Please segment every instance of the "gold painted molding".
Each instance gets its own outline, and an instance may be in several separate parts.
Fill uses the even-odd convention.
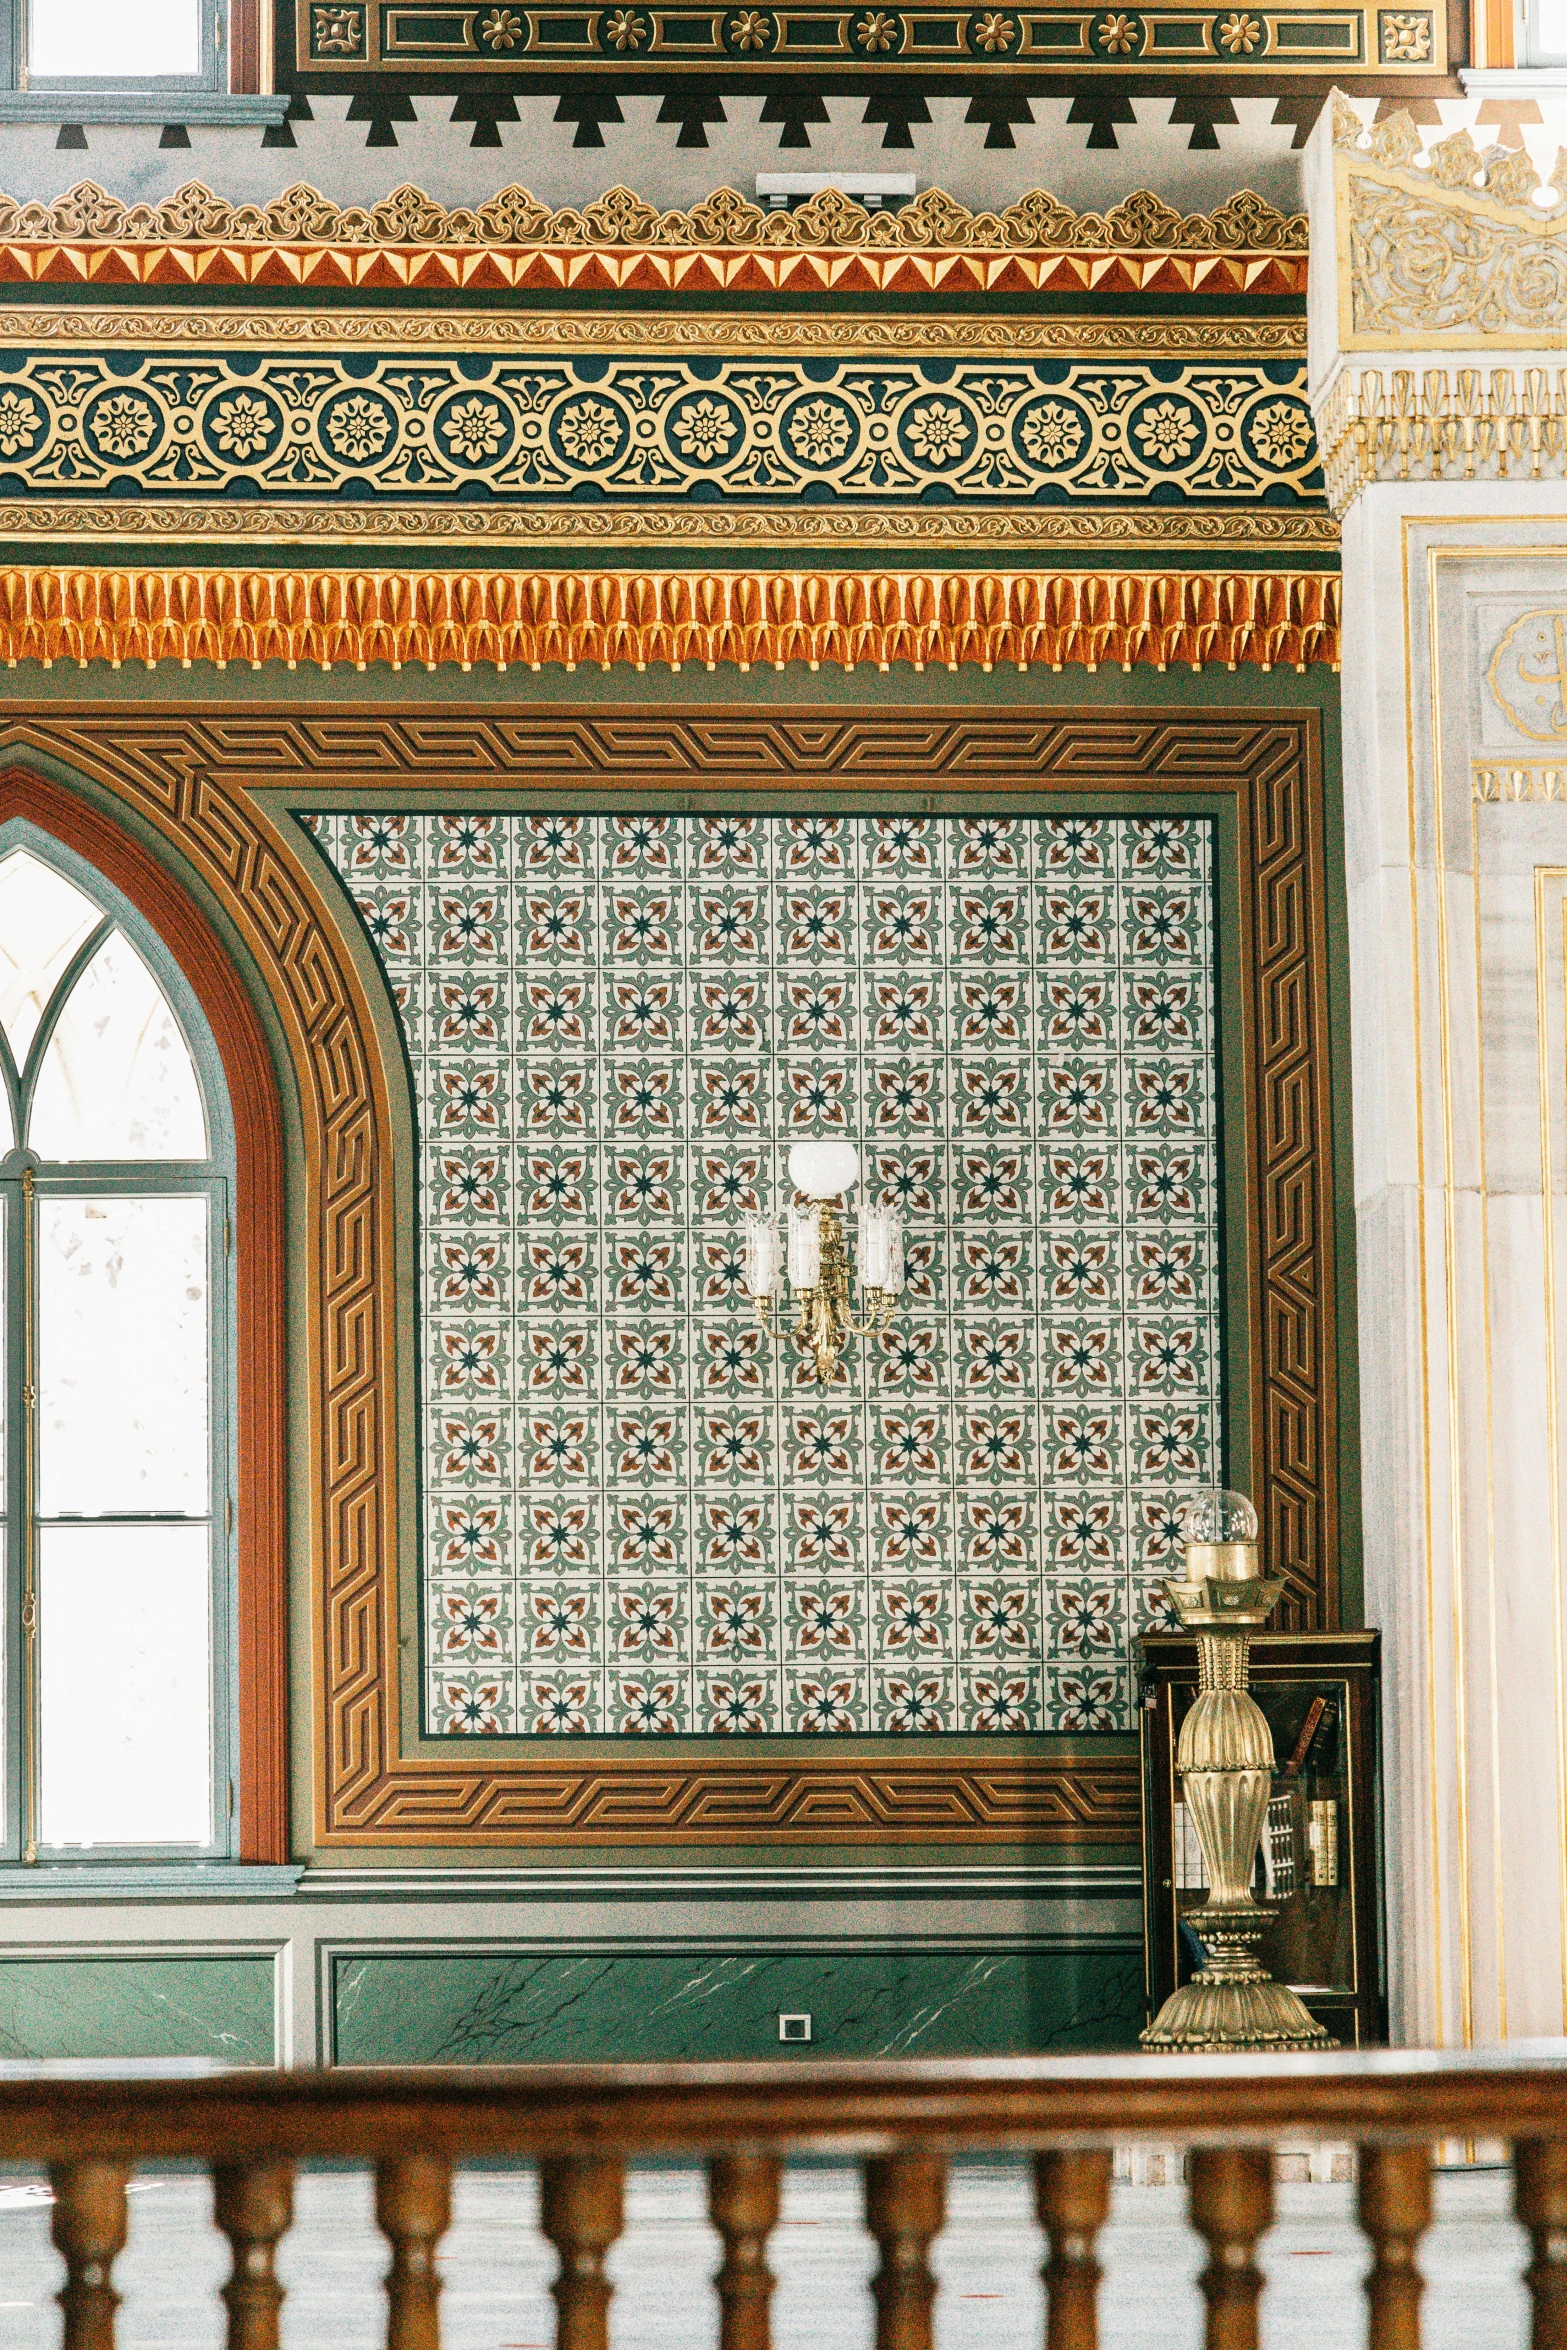
[[[1567,803],[1567,767],[1510,763],[1503,766],[1476,763],[1472,770],[1471,795],[1475,805]]]
[[[103,550],[110,543],[238,547],[284,560],[288,549],[327,545],[395,554],[415,547],[466,551],[495,560],[524,549],[693,548],[715,557],[735,549],[820,548],[844,556],[983,552],[990,556],[1037,546],[1096,555],[1152,548],[1212,553],[1230,547],[1301,555],[1338,549],[1339,525],[1329,512],[1259,507],[1224,510],[1133,505],[1113,508],[1015,506],[1001,511],[965,511],[947,507],[892,509],[795,505],[784,507],[676,505],[499,509],[490,504],[440,507],[412,504],[103,501],[47,503],[35,499],[0,502],[0,537]]]
[[[448,208],[413,185],[403,184],[372,206],[341,206],[303,182],[264,206],[232,203],[195,181],[157,205],[129,205],[88,180],[47,205],[0,196],[0,241],[259,245],[436,246],[538,245],[588,250],[634,246],[696,249],[728,245],[799,250],[925,248],[970,252],[1026,250],[1306,253],[1306,216],[1284,214],[1251,191],[1240,191],[1211,213],[1180,214],[1148,190],[1137,190],[1106,214],[1077,213],[1044,190],[1029,193],[1001,212],[973,212],[938,189],[928,190],[898,211],[870,210],[832,189],[794,211],[769,212],[725,187],[688,211],[660,211],[619,186],[588,207],[551,209],[519,186],[508,186],[481,206]]]
[[[551,352],[655,350],[702,354],[772,352],[984,358],[1039,355],[1299,361],[1307,348],[1304,319],[1285,317],[947,317],[677,312],[652,307],[644,311],[510,312],[388,308],[378,296],[366,295],[356,307],[274,308],[219,306],[183,309],[65,305],[0,309],[0,345],[39,349],[119,343],[211,347],[377,346]]]
[[[758,665],[980,665],[1155,665],[1293,667],[1339,662],[1339,580],[1334,573],[1061,571],[849,573],[782,571],[701,573],[125,569],[13,566],[0,572],[0,662],[109,662],[320,665],[530,666]]]

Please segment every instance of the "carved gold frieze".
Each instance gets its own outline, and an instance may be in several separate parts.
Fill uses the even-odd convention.
[[[631,503],[655,499],[925,502],[1297,502],[1319,494],[1315,432],[1296,365],[1186,365],[1102,360],[935,362],[858,356],[814,363],[797,356],[696,361],[629,352],[618,359],[388,357],[167,355],[154,349],[134,355],[26,353],[0,378],[0,486],[13,494],[292,495]]]
[[[831,189],[791,213],[767,211],[725,187],[688,211],[660,210],[618,186],[589,207],[552,209],[512,185],[481,206],[448,208],[412,185],[401,185],[376,205],[340,206],[307,184],[296,184],[267,205],[234,204],[194,181],[158,205],[130,205],[86,181],[52,203],[23,203],[0,195],[0,245],[203,247],[229,249],[233,284],[244,280],[243,258],[255,248],[458,249],[474,254],[497,248],[559,249],[578,253],[626,250],[689,252],[742,248],[757,254],[840,251],[861,254],[1079,252],[1103,255],[1306,254],[1305,215],[1285,215],[1251,191],[1242,191],[1208,214],[1181,214],[1147,190],[1136,191],[1106,214],[1078,213],[1045,191],[1033,191],[999,212],[974,212],[935,188],[895,211],[871,210]],[[288,272],[264,281],[287,286]]]
[[[1158,668],[1339,663],[1339,582],[1335,574],[1269,571],[906,571],[895,575],[761,568],[700,575],[666,571],[516,572],[411,569],[263,570],[239,566],[117,568],[43,565],[0,569],[0,661],[265,663],[524,667],[703,663],[912,666],[1150,663]]]
[[[1343,368],[1314,401],[1325,483],[1331,508],[1340,516],[1367,483],[1392,480],[1562,479],[1567,472],[1567,371],[1532,368],[1388,370],[1363,365]]]
[[[1539,204],[1540,174],[1524,149],[1479,149],[1466,130],[1435,142],[1420,168],[1421,134],[1405,112],[1381,121],[1367,138],[1354,111],[1344,106],[1335,117],[1339,276],[1339,340],[1342,350],[1472,345],[1547,351],[1567,344],[1567,201],[1554,174],[1549,207]]]

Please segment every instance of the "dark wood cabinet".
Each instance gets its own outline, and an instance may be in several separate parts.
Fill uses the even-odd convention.
[[[1272,1914],[1259,1954],[1272,1973],[1297,1991],[1312,2014],[1346,2047],[1384,2043],[1386,2016],[1378,1788],[1379,1636],[1375,1631],[1331,1634],[1259,1636],[1251,1644],[1250,1687],[1272,1730],[1275,1755],[1273,1791],[1254,1878],[1255,1895]],[[1187,1920],[1205,1899],[1206,1879],[1175,1771],[1176,1738],[1198,1688],[1196,1640],[1185,1634],[1149,1634],[1139,1644],[1143,1786],[1145,1953],[1149,2015],[1202,1963],[1201,1947]]]

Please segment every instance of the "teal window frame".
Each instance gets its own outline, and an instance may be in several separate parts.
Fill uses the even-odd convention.
[[[155,95],[168,102],[184,95],[214,93],[226,88],[228,25],[227,0],[200,0],[200,67],[193,75],[99,75],[35,76],[28,69],[29,27],[36,0],[9,0],[4,27],[9,54],[4,79],[11,89],[52,97],[79,92],[95,96],[119,89]]]

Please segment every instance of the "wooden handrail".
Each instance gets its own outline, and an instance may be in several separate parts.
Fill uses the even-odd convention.
[[[1530,2235],[1531,2350],[1567,2350],[1567,2046],[1503,2051],[1342,2055],[1275,2060],[1047,2059],[487,2068],[483,2070],[64,2075],[47,2067],[0,2073],[0,2159],[48,2163],[55,2200],[51,2231],[65,2261],[62,2350],[115,2350],[114,2260],[125,2243],[127,2178],[136,2160],[200,2159],[212,2172],[215,2222],[231,2241],[227,2350],[279,2350],[277,2251],[291,2218],[294,2163],[319,2157],[374,2165],[376,2218],[388,2242],[386,2350],[440,2350],[438,2247],[451,2219],[452,2170],[465,2159],[526,2159],[538,2163],[541,2230],[557,2251],[555,2350],[612,2350],[610,2253],[623,2228],[626,2161],[672,2153],[707,2157],[708,2206],[724,2255],[716,2276],[722,2350],[770,2350],[768,2240],[779,2218],[781,2167],[789,2154],[830,2152],[862,2161],[865,2225],[877,2244],[875,2350],[934,2350],[938,2282],[931,2249],[945,2222],[947,2155],[969,2149],[1032,2152],[1036,2211],[1047,2240],[1045,2350],[1097,2350],[1098,2235],[1111,2207],[1111,2143],[1149,2135],[1190,2145],[1189,2219],[1207,2244],[1205,2350],[1258,2350],[1264,2272],[1257,2251],[1274,2217],[1272,2140],[1352,2138],[1359,2146],[1358,2218],[1373,2253],[1365,2284],[1371,2350],[1420,2350],[1419,2241],[1432,2217],[1431,2144],[1444,2136],[1504,2140],[1513,2150],[1515,2212]]]
[[[1428,2144],[1440,2138],[1567,2139],[1567,2043],[1495,2051],[1362,2053],[1280,2059],[1047,2058],[543,2066],[302,2071],[220,2070],[188,2077],[0,2071],[0,2161],[195,2159],[232,2166],[274,2158],[355,2158],[374,2163],[416,2150],[448,2160],[656,2153],[719,2153],[738,2148],[876,2155],[906,2147],[1032,2150],[1113,2145],[1145,2137],[1188,2144],[1265,2145],[1284,2139]]]

